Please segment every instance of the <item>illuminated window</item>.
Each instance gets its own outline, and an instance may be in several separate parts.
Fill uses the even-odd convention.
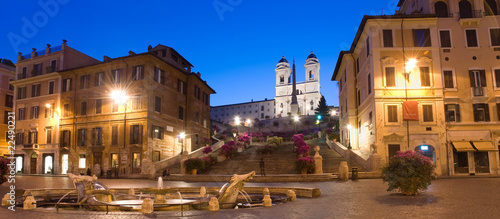
[[[80,154],[79,163],[79,168],[86,168],[86,155],[84,154]]]

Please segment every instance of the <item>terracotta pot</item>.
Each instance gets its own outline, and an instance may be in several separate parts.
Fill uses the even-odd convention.
[[[191,172],[192,175],[197,175],[197,169],[192,169]]]
[[[307,175],[307,169],[302,169],[301,172],[302,175]]]

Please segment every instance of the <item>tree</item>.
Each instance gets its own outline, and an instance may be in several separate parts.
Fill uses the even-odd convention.
[[[330,111],[326,103],[326,99],[322,96],[319,103],[318,102],[318,106],[315,110],[317,115],[322,115],[320,116],[324,118],[328,116],[329,116],[329,111]]]

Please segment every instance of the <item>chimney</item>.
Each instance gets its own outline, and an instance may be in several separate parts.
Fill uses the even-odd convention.
[[[63,39],[62,42],[63,40],[62,47],[61,49],[64,50],[67,45],[67,40]]]
[[[195,74],[200,78],[201,78],[201,74],[202,73],[198,72]]]
[[[17,61],[25,60],[24,59],[24,57],[23,57],[21,52],[18,52]]]
[[[106,62],[111,60],[111,58],[107,56],[104,55],[103,58],[103,62]]]
[[[51,47],[50,49],[51,45],[49,44],[45,44],[47,45],[45,53],[46,55],[50,53],[51,53]]]
[[[36,48],[32,48],[33,51],[31,53],[31,58],[33,58],[37,56]]]
[[[151,49],[152,51],[152,46],[150,44],[148,47],[148,53]]]
[[[136,53],[130,50],[129,53],[128,51],[129,56],[133,55],[137,54]]]
[[[252,102],[254,102],[252,98],[251,101]]]

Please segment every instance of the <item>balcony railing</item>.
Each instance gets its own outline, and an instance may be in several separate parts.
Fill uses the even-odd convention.
[[[472,88],[473,96],[477,97],[480,96],[484,96],[484,88],[482,87],[474,87]]]
[[[483,12],[480,10],[474,10],[470,11],[460,11],[459,13],[459,17],[460,19],[475,18],[482,18],[483,16]]]

